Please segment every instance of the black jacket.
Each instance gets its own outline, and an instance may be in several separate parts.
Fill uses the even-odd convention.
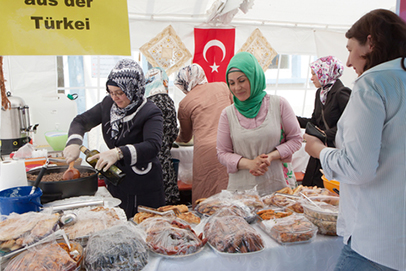
[[[338,79],[328,93],[325,105],[321,104],[320,97],[321,87],[316,91],[314,109],[311,118],[297,117],[301,128],[305,128],[307,123],[307,122],[311,122],[327,133],[327,145],[330,147],[335,147],[334,142],[337,129],[337,123],[343,112],[348,102],[351,92],[351,88],[345,87],[341,81]],[[308,186],[315,185],[323,187],[323,182],[321,179],[322,174],[319,169],[321,169],[320,161],[318,159],[310,157],[302,184]],[[323,120],[323,115],[324,113],[324,118],[329,128],[328,130]]]
[[[126,173],[126,177],[120,182],[118,186],[108,185],[108,189],[114,197],[119,198],[123,203],[119,206],[124,209],[128,217],[133,216],[136,212],[137,205],[144,205],[152,207],[158,207],[165,204],[164,196],[162,171],[160,162],[158,158],[158,154],[161,148],[163,128],[163,122],[161,110],[152,102],[148,100],[136,110],[135,108],[127,114],[124,121],[119,126],[120,132],[115,138],[111,138],[110,110],[114,102],[110,96],[106,96],[103,100],[92,108],[74,118],[69,129],[69,137],[73,134],[78,134],[82,136],[93,128],[100,124],[105,142],[109,148],[119,147],[124,155],[123,159],[119,160],[116,164],[122,171]],[[82,144],[71,139],[68,144],[76,143]]]

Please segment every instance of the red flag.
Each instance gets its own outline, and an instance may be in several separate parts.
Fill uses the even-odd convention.
[[[401,1],[397,3],[399,3],[399,15],[405,22],[406,20],[406,0],[399,0]]]
[[[204,69],[208,82],[225,82],[225,75],[228,63],[234,55],[235,33],[235,29],[215,29],[211,28],[207,29],[199,28],[194,28],[195,46],[195,52],[193,62],[199,64]]]

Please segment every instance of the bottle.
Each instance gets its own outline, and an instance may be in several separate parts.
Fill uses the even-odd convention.
[[[117,186],[120,181],[126,176],[126,174],[120,170],[117,166],[113,165],[106,171],[101,170],[98,172],[108,179],[113,185]],[[86,160],[94,169],[98,160],[99,159],[94,159],[88,162],[88,158],[100,153],[99,151],[95,150],[90,150],[84,146],[82,145],[80,149],[86,156],[85,160]]]

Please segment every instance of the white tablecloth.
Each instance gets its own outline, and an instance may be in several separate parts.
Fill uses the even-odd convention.
[[[266,247],[263,251],[246,255],[240,254],[234,254],[226,255],[217,253],[211,248],[207,244],[202,252],[192,256],[174,259],[161,257],[151,253],[148,262],[143,271],[153,271],[157,270],[174,271],[200,271],[208,271],[206,270],[217,271],[263,270],[282,271],[325,271],[334,270],[337,261],[343,245],[343,240],[341,237],[327,236],[318,234],[313,241],[309,243],[290,245],[280,245],[273,240],[256,225],[252,225],[261,235],[265,241]]]

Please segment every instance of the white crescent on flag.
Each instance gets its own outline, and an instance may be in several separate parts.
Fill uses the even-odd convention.
[[[224,44],[221,41],[217,40],[209,40],[211,41],[207,42],[204,48],[203,52],[203,56],[206,62],[208,62],[206,56],[207,51],[210,47],[215,46],[219,47],[222,50],[223,56],[221,61],[223,61],[226,55],[226,48]]]

